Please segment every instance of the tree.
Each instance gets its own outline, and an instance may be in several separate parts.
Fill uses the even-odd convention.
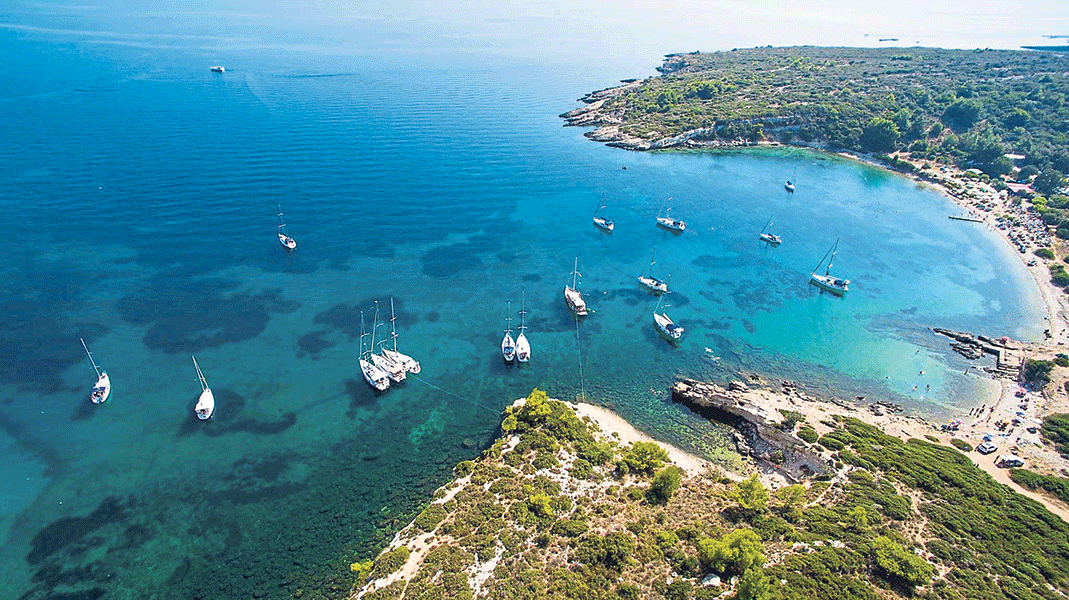
[[[780,509],[784,515],[790,520],[797,520],[801,515],[805,500],[805,488],[801,485],[795,484],[781,488],[775,492],[775,496],[780,503]]]
[[[651,486],[647,494],[647,499],[653,504],[666,504],[680,487],[681,481],[681,470],[674,465],[670,465],[656,474],[651,482]]]
[[[896,542],[885,536],[879,536],[874,540],[872,553],[877,569],[893,582],[902,583],[910,587],[926,584],[932,577],[932,566],[921,557],[903,548]]]
[[[754,473],[750,478],[738,483],[734,489],[729,492],[730,497],[736,500],[743,509],[751,511],[760,512],[765,510],[769,497],[768,491],[763,485],[758,478],[758,474]]]
[[[1065,187],[1066,183],[1064,174],[1055,169],[1047,168],[1038,174],[1033,181],[1033,188],[1038,192],[1045,195],[1050,195],[1055,193]]]
[[[1018,127],[1025,127],[1028,125],[1030,117],[1028,112],[1020,108],[1015,108],[1003,117],[1003,124],[1008,129],[1012,129]]]
[[[667,452],[661,446],[654,442],[635,442],[630,449],[626,452],[618,465],[619,470],[623,473],[651,473],[655,470],[660,468],[668,458]]]
[[[698,542],[699,559],[703,567],[721,574],[741,574],[752,568],[759,568],[764,564],[763,545],[759,536],[754,530],[746,528],[734,530],[725,535],[719,542],[706,537]]]
[[[868,514],[865,508],[861,506],[855,506],[848,511],[848,517],[850,521],[850,526],[856,533],[862,533],[868,530]]]
[[[980,104],[974,99],[959,98],[943,112],[942,120],[947,124],[959,131],[963,131],[969,128],[978,120],[980,111]]]
[[[744,572],[739,582],[738,590],[735,596],[736,600],[770,600],[773,596],[771,586],[768,578],[759,567],[753,567]]]
[[[899,127],[891,120],[880,117],[874,117],[864,127],[860,140],[862,150],[869,152],[893,152],[900,135]]]

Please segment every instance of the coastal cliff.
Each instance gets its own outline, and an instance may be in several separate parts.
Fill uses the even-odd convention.
[[[791,482],[798,482],[814,476],[825,475],[833,469],[827,460],[791,431],[793,425],[787,426],[787,412],[773,408],[770,403],[761,401],[761,396],[755,395],[743,384],[735,382],[727,389],[713,383],[702,382],[691,379],[684,379],[675,383],[672,388],[672,400],[685,406],[703,416],[728,423],[737,429],[736,443],[741,454],[748,455],[771,464]]]

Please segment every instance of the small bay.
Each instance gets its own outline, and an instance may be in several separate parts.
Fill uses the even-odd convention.
[[[244,44],[161,48],[96,43],[85,36],[0,29],[0,45],[17,66],[0,85],[0,206],[8,224],[0,318],[3,475],[0,486],[0,596],[34,598],[75,591],[127,597],[292,597],[299,587],[344,596],[348,563],[368,558],[451,476],[451,467],[493,443],[502,408],[537,386],[555,397],[604,403],[652,435],[709,455],[724,455],[725,431],[670,404],[666,388],[679,375],[723,382],[756,374],[770,381],[793,379],[815,394],[889,399],[936,420],[963,413],[993,388],[926,328],[937,326],[1035,341],[1045,327],[1039,294],[1017,257],[980,225],[946,219],[961,210],[936,191],[907,178],[837,156],[783,148],[732,152],[628,153],[591,142],[558,119],[582,94],[622,75],[596,64],[430,53],[421,60],[378,53],[304,53]],[[422,361],[422,373],[382,394],[372,393],[358,372],[361,310],[370,329],[376,300],[384,320],[395,297],[400,348]],[[668,314],[687,330],[678,346],[659,338],[650,319],[657,300],[636,284],[656,247],[655,275],[669,280]],[[498,350],[507,315],[515,319],[524,293],[533,359],[524,367],[503,366]],[[842,299],[808,286],[809,274],[838,238],[833,273],[853,281]],[[576,257],[591,315],[576,325],[561,296]],[[83,338],[114,383],[110,400],[94,407],[87,398],[94,377],[77,339]],[[190,356],[195,355],[218,400],[214,419],[198,423],[191,411],[200,390]],[[278,205],[299,248],[287,254],[275,238]],[[655,216],[666,207],[688,227],[677,235],[654,226]],[[770,218],[784,243],[768,248],[757,235]],[[598,203],[617,228],[609,235],[591,224]],[[208,71],[222,53],[227,72]]]

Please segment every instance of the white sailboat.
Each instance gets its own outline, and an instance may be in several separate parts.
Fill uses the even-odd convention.
[[[358,361],[364,378],[370,386],[379,391],[385,391],[390,385],[389,378],[386,372],[371,362],[368,357],[370,351],[366,350],[364,339],[366,335],[364,325],[363,313],[361,310],[361,353]]]
[[[664,216],[658,215],[656,219],[658,225],[673,231],[684,231],[686,226],[685,222],[680,220],[672,219],[669,215],[671,208],[670,206],[665,212]]]
[[[787,192],[792,193],[794,193],[795,189],[795,185],[792,181],[788,180],[785,184],[784,186]]]
[[[577,270],[577,256],[572,271],[573,279],[571,286],[566,285],[564,289],[564,296],[566,303],[571,311],[578,316],[585,316],[589,313],[586,304],[580,292],[576,288],[577,278],[582,276]]]
[[[294,250],[297,244],[294,239],[285,232],[286,225],[283,223],[282,218],[283,214],[279,202],[278,207],[278,216],[279,220],[278,231],[278,235],[280,243],[286,250]]]
[[[213,393],[209,387],[195,358],[196,357],[192,357],[202,391],[195,406],[195,413],[198,419],[203,420],[207,420],[213,416],[215,407],[215,401]]]
[[[772,219],[770,216],[770,219],[762,229],[760,233],[760,240],[771,245],[779,245],[782,241],[779,236],[765,231],[772,225]]]
[[[638,277],[639,283],[658,294],[662,294],[668,291],[667,284],[663,281],[652,276],[652,268],[655,263],[654,259],[655,251],[655,247],[652,254],[651,252],[651,260],[648,273],[646,275]]]
[[[507,311],[506,322],[506,327],[501,344],[501,352],[505,362],[512,363],[516,357],[516,346],[511,334],[511,307],[509,302]]]
[[[397,344],[396,321],[393,298],[391,296],[391,323],[392,327],[391,338],[393,341],[393,349],[389,349],[382,346],[381,353],[395,362],[401,364],[407,372],[414,374],[419,374],[421,370],[420,363],[410,356],[404,354],[397,351]]]
[[[371,337],[371,345],[368,357],[373,364],[386,373],[390,380],[394,382],[400,382],[406,379],[406,371],[403,365],[396,362],[381,353],[379,354],[374,353],[376,332],[379,325],[379,317],[378,304],[376,300],[375,305],[375,312]],[[385,339],[380,342],[380,347],[384,345],[386,340]]]
[[[597,226],[605,230],[610,232],[614,230],[614,222],[598,215],[599,210],[606,207],[603,203],[599,202],[599,205],[593,216],[593,223]]]
[[[837,249],[839,238],[812,272],[810,282],[820,288],[840,296],[844,295],[848,290],[849,280],[837,278],[830,275],[830,271]],[[830,254],[825,274],[821,275],[817,273],[818,268]]]
[[[664,311],[662,305],[664,299],[667,294],[663,294],[660,298],[653,314],[654,323],[660,332],[673,340],[679,340],[685,328],[675,324],[669,316]]]
[[[92,402],[96,404],[102,403],[106,401],[110,395],[111,389],[110,377],[96,364],[83,339],[79,338],[97,376],[97,380],[92,389],[90,397]]]
[[[520,325],[518,329],[518,335],[515,341],[515,349],[516,359],[522,363],[527,363],[530,359],[531,353],[530,344],[525,333],[526,326],[524,317],[526,313],[525,306],[525,292],[521,297]]]

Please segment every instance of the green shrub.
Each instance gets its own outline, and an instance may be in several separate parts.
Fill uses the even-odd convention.
[[[664,462],[668,460],[667,452],[658,444],[654,442],[635,442],[617,464],[617,468],[623,473],[649,474],[662,467]]]
[[[1033,359],[1026,359],[1024,366],[1024,380],[1028,383],[1038,387],[1042,387],[1051,381],[1050,374],[1055,365],[1052,361],[1039,360]]]
[[[475,464],[472,460],[466,460],[457,464],[454,468],[454,474],[458,477],[464,477],[471,473],[474,470]]]
[[[406,563],[410,555],[410,550],[405,546],[400,546],[381,555],[375,560],[374,565],[369,576],[370,579],[379,579],[397,571]]]
[[[703,567],[720,574],[735,575],[741,574],[753,567],[760,567],[764,564],[763,545],[760,538],[753,529],[744,528],[731,531],[718,541],[707,538],[700,540],[698,544],[699,559]]]
[[[804,427],[798,430],[796,435],[801,439],[811,444],[817,442],[819,435],[815,429],[808,427]]]
[[[647,497],[651,504],[666,504],[680,487],[682,475],[682,471],[674,465],[670,465],[656,474],[647,493]]]
[[[563,519],[554,523],[551,529],[552,533],[565,537],[573,538],[577,538],[584,534],[588,529],[588,525],[585,520],[577,519]]]
[[[1015,482],[1023,486],[1033,490],[1045,490],[1061,500],[1062,502],[1069,503],[1069,478],[1044,475],[1024,469],[1010,469],[1010,478]]]
[[[1045,417],[1041,427],[1041,432],[1043,436],[1054,444],[1056,450],[1065,457],[1069,458],[1069,413],[1062,413],[1060,414],[1052,414]],[[1066,385],[1067,392],[1069,390],[1069,381]]]
[[[829,437],[829,435],[826,435],[819,438],[819,442],[823,447],[828,448],[834,451],[838,451],[845,447],[845,443],[835,438]]]
[[[954,447],[963,452],[969,452],[973,450],[973,447],[968,443],[963,440],[956,438],[954,438],[949,441]]]
[[[926,584],[931,578],[933,570],[930,564],[915,554],[903,548],[896,542],[885,536],[878,536],[873,543],[872,556],[878,570],[893,583],[902,583],[910,588]]]
[[[424,532],[430,532],[434,530],[443,519],[447,516],[447,512],[444,506],[438,502],[430,505],[415,518],[414,523],[417,528]]]
[[[1037,256],[1049,260],[1053,260],[1055,257],[1054,253],[1048,248],[1039,248],[1033,252]]]

